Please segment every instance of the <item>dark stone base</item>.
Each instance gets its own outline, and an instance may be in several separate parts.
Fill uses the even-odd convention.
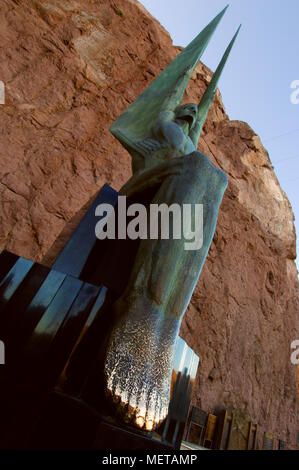
[[[165,432],[160,428],[163,444],[149,433],[136,430],[116,421],[115,411],[105,396],[105,385],[103,373],[103,365],[107,343],[114,323],[112,305],[122,292],[131,270],[138,245],[132,241],[121,240],[117,243],[113,240],[101,241],[96,238],[94,228],[98,220],[95,216],[95,206],[104,202],[117,206],[118,193],[105,185],[51,268],[4,251],[0,253],[0,339],[5,347],[5,364],[0,366],[0,449],[48,449],[55,450],[114,449],[127,450],[131,449],[160,450],[179,448],[190,396],[187,381],[182,389],[177,386],[169,410],[169,421],[165,421]]]
[[[173,446],[162,442],[152,437],[151,433],[141,432],[137,432],[119,426],[115,423],[110,422],[81,400],[73,398],[58,392],[53,392],[49,396],[41,416],[37,424],[33,433],[27,442],[26,448],[32,450],[148,450],[174,450]]]

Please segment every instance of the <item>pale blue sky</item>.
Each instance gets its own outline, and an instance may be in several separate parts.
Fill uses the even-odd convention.
[[[225,106],[230,119],[246,121],[260,137],[269,154],[282,188],[286,193],[292,205],[296,220],[296,229],[299,234],[299,105],[292,104],[290,98],[292,92],[291,83],[295,80],[299,80],[299,0],[230,0],[230,5],[207,49],[201,60],[214,71],[226,46],[240,23],[242,23],[242,28],[219,84]],[[227,5],[228,0],[140,0],[150,13],[157,18],[170,34],[175,45],[186,46],[215,15]]]

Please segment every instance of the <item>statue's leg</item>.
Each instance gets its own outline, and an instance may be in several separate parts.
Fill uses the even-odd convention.
[[[118,314],[118,320],[112,332],[106,358],[105,369],[108,390],[123,413],[125,419],[147,429],[152,429],[166,416],[168,408],[173,352],[181,321],[189,302],[203,265],[215,230],[219,207],[227,184],[227,179],[224,173],[213,166],[206,157],[198,152],[182,157],[180,171],[164,180],[157,191],[152,204],[186,204],[203,204],[203,244],[200,249],[190,251],[185,249],[186,240],[153,240],[149,239],[141,241],[131,275],[124,293],[114,306]]]

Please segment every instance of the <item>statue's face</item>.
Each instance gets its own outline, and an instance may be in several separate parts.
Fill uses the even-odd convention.
[[[191,130],[195,123],[197,118],[198,110],[197,106],[195,104],[189,103],[177,107],[175,112],[176,118],[187,122],[189,126],[189,130]]]

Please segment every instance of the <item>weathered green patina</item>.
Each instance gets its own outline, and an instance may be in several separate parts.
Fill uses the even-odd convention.
[[[131,200],[148,204],[180,204],[203,204],[203,244],[200,250],[190,251],[184,249],[184,239],[154,240],[149,239],[141,241],[130,277],[125,291],[114,306],[118,319],[113,330],[107,351],[105,370],[108,391],[122,413],[125,420],[145,429],[151,430],[166,417],[168,407],[173,353],[181,322],[200,274],[214,234],[219,209],[227,183],[226,175],[211,164],[208,158],[197,150],[198,139],[216,92],[218,82],[239,30],[232,39],[199,105],[191,104],[180,106],[188,82],[224,13],[226,7],[173,61],[111,126],[111,131],[132,156],[133,176],[120,191]],[[194,215],[190,225],[194,225]]]

